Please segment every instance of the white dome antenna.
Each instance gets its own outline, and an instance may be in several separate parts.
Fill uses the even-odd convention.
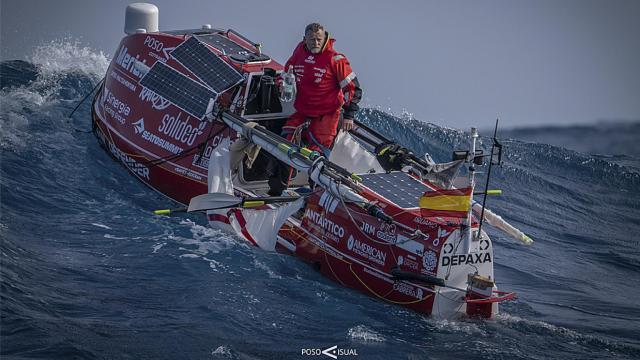
[[[140,29],[144,29],[149,33],[158,32],[158,17],[159,11],[157,6],[147,3],[132,3],[127,6],[125,16],[125,33],[128,35],[139,33],[141,33]]]

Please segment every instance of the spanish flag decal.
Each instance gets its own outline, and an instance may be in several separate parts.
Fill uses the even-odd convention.
[[[462,218],[466,217],[471,207],[471,203],[472,187],[467,187],[469,188],[445,190],[437,190],[425,192],[419,200],[419,205],[421,209],[421,215],[425,217],[433,216],[454,217]]]

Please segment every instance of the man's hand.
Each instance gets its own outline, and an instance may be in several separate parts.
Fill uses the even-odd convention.
[[[345,118],[343,119],[342,130],[347,131],[349,131],[353,129],[354,127],[354,120],[352,119]]]

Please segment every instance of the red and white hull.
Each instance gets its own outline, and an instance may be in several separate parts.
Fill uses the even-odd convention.
[[[470,242],[467,250],[460,246],[467,234],[461,227],[462,219],[445,217],[427,218],[421,216],[419,208],[401,208],[365,186],[360,195],[375,203],[394,219],[393,225],[369,214],[356,205],[347,204],[318,187],[306,200],[303,211],[288,218],[278,232],[276,250],[293,254],[316,266],[324,275],[347,287],[359,290],[373,297],[423,313],[448,318],[467,313],[467,302],[474,293],[468,291],[470,273],[494,280],[492,242],[484,233],[480,240]],[[129,35],[122,40],[92,107],[95,134],[108,152],[140,180],[156,191],[179,203],[186,204],[194,197],[208,192],[208,177],[211,155],[226,138],[236,139],[238,133],[222,122],[196,118],[141,85],[140,63],[150,68],[158,60],[197,80],[194,76],[171,57],[171,50],[193,35],[193,31],[166,33],[145,33]],[[281,72],[281,65],[263,55],[256,61],[236,61],[211,45],[210,48],[239,72],[246,75],[248,80],[220,95],[217,101],[237,115],[252,119],[262,119],[262,124],[276,132],[291,111],[285,103],[275,111],[260,113],[260,106],[252,109],[252,88],[268,68]],[[207,219],[212,226],[235,232],[254,243],[241,208],[210,211]],[[266,188],[266,180],[259,170],[244,169],[233,177],[235,194],[254,195]],[[249,51],[254,51],[249,41],[231,31],[203,30],[197,35],[203,39],[212,34],[220,35]],[[489,317],[497,312],[496,302],[475,303],[469,314]],[[432,278],[443,279],[446,288],[423,280]],[[412,274],[415,278],[403,277],[397,274]]]

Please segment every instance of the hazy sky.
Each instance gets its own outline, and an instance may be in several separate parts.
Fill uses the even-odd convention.
[[[365,103],[398,113],[405,109],[418,119],[449,127],[466,128],[475,124],[485,129],[499,115],[504,126],[581,123],[612,119],[640,120],[640,0],[606,0],[404,1],[354,1],[342,0],[302,1],[233,0],[223,1],[202,0],[180,1],[159,0],[154,2],[160,9],[160,29],[196,28],[205,23],[218,27],[232,27],[265,46],[263,51],[283,63],[300,40],[305,24],[316,21],[323,23],[337,40],[336,48],[347,55],[363,86]],[[113,55],[123,34],[125,6],[132,1],[65,1],[1,0],[1,60],[26,58],[40,44],[69,36],[97,50]]]

